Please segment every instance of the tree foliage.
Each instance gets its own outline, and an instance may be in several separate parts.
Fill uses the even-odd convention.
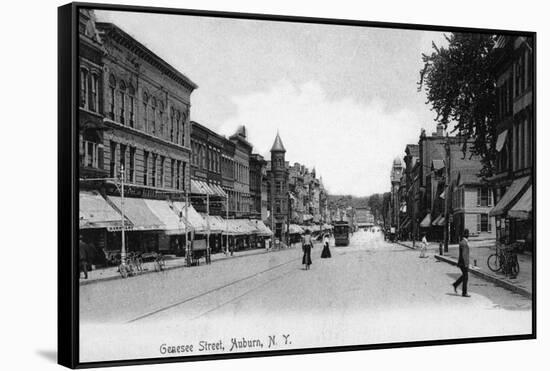
[[[426,90],[427,102],[436,114],[436,120],[447,128],[453,126],[451,132],[457,132],[463,140],[463,153],[469,150],[472,154],[480,156],[483,166],[481,175],[486,177],[491,176],[495,156],[496,130],[496,105],[495,80],[491,70],[493,55],[492,50],[495,39],[493,35],[466,33],[454,33],[447,37],[448,46],[439,48],[432,42],[433,51],[430,55],[422,54],[424,66],[420,73],[420,78],[418,84],[419,91]]]

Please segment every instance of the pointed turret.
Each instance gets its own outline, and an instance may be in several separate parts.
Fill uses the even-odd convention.
[[[277,135],[276,137],[273,145],[271,149],[271,152],[286,152],[286,149],[285,149],[279,134],[277,131]]]

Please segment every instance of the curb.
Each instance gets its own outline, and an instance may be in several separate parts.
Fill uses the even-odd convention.
[[[470,268],[469,271],[474,275],[491,282],[497,285],[519,294],[529,299],[532,299],[532,293],[525,289],[517,286],[511,283],[487,273],[484,272],[478,269],[474,269]],[[452,265],[457,266],[457,262],[452,258],[436,254],[434,256],[436,260],[442,261]]]
[[[399,245],[406,247],[412,250],[416,250],[416,247],[413,247],[403,243],[399,242],[394,242],[397,243]]]
[[[79,286],[84,286],[102,282],[110,281],[114,280],[123,279],[118,273],[117,275],[89,280],[79,279]],[[214,263],[231,259],[242,258],[244,257],[258,255],[268,253],[265,249],[260,249],[256,252],[239,255],[235,255],[213,260],[212,263]],[[166,271],[184,268],[192,268],[187,266],[184,264],[179,265],[167,267],[162,271]],[[138,276],[154,273],[160,273],[153,270],[148,270],[140,273]]]

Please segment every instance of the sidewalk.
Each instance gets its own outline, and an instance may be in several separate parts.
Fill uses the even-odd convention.
[[[520,267],[520,271],[517,277],[512,279],[499,272],[495,273],[490,270],[487,265],[487,258],[495,252],[495,240],[472,240],[470,243],[470,271],[472,274],[527,297],[532,299],[532,256],[528,254],[518,254],[518,260]],[[433,252],[435,259],[446,262],[453,265],[457,265],[458,256],[459,254],[458,244],[453,244],[449,245],[449,252],[439,256],[439,244],[431,243],[428,247],[428,252]],[[411,241],[401,241],[397,244],[413,249],[413,245]],[[416,250],[419,250],[420,242],[415,243]]]
[[[105,281],[117,279],[122,279],[122,278],[118,271],[118,267],[112,266],[113,267],[99,268],[88,272],[88,279],[83,279],[83,274],[81,271],[79,282],[80,286],[96,283],[101,281]],[[223,252],[217,253],[211,255],[211,262],[215,263],[219,261],[223,261],[229,259],[234,259],[249,256],[279,251],[280,250],[272,250],[268,251],[265,249],[249,249],[251,250],[236,251],[233,256],[224,254]],[[186,262],[184,257],[173,257],[175,258],[166,259],[166,265],[165,270],[177,269],[186,267]],[[157,273],[154,269],[153,262],[143,263],[143,272],[138,274],[141,275],[151,273]],[[205,264],[204,259],[200,259],[201,265]]]

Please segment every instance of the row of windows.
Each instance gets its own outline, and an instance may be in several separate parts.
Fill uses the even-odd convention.
[[[233,191],[226,191],[228,194],[229,211],[234,212],[242,212],[246,213],[250,212],[251,208],[250,201],[250,197],[242,193]]]
[[[197,166],[202,169],[206,170],[220,174],[222,171],[221,155],[221,151],[211,146],[207,146],[206,144],[197,142],[192,140],[191,144],[192,150],[192,161],[193,165]]]
[[[172,107],[167,114],[166,110],[167,106],[163,100],[151,95],[144,90],[140,101],[142,109],[140,127],[143,131],[177,144],[185,145],[186,114]],[[128,84],[122,79],[118,81],[112,73],[109,77],[108,100],[109,101],[107,113],[110,119],[119,123],[130,127],[137,128],[136,107],[137,100],[136,91],[132,84]]]
[[[497,153],[496,166],[497,173],[512,170],[514,171],[530,167],[532,166],[532,141],[533,137],[532,128],[532,119],[530,115],[526,115],[514,123],[511,130],[508,131],[508,137],[502,149]]]
[[[235,180],[236,180],[242,183],[249,184],[249,167],[235,162]]]
[[[488,187],[477,187],[476,191],[477,193],[477,207],[493,207],[493,198],[492,189]],[[465,188],[462,186],[453,192],[453,197],[452,204],[454,208],[465,208]],[[466,205],[469,206],[475,206],[473,205]]]
[[[180,160],[172,159],[156,153],[143,150],[143,164],[140,182],[141,185],[154,187],[171,188],[181,190],[185,189],[185,169],[186,163]],[[115,178],[120,177],[122,169],[124,171],[124,180],[129,183],[137,184],[138,180],[136,173],[136,148],[115,142],[111,140],[110,147],[111,158],[110,165],[110,177]]]
[[[99,74],[96,72],[91,72],[87,69],[81,66],[80,71],[80,98],[79,107],[95,112],[99,112]]]
[[[501,85],[496,88],[497,102],[497,112],[499,119],[512,114],[513,110],[513,98],[517,98],[527,90],[531,88],[533,80],[532,73],[532,53],[526,49],[521,52],[517,59],[513,63],[510,77],[504,81]]]

